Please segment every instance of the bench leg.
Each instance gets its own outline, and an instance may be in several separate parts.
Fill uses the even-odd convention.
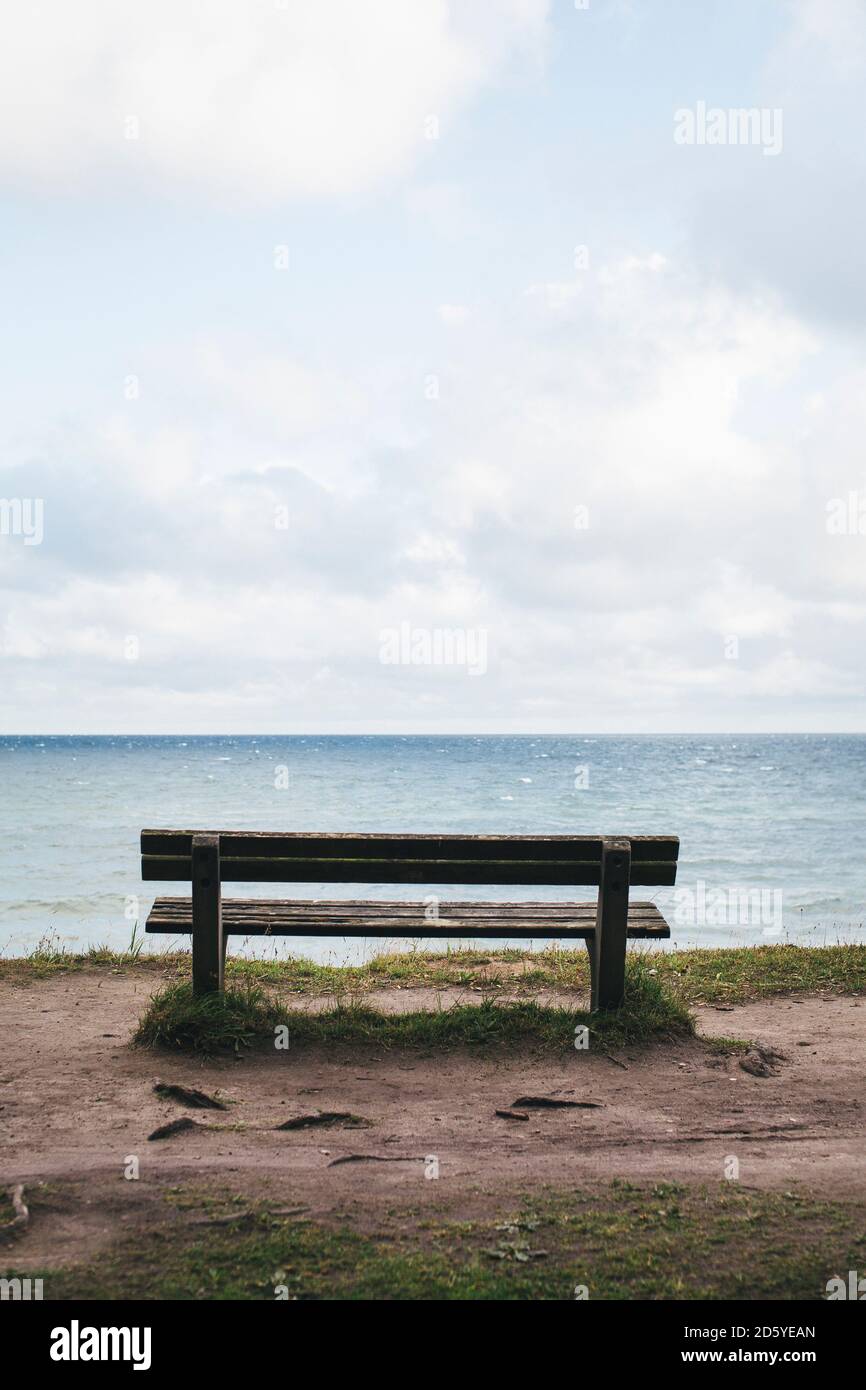
[[[219,840],[218,835],[202,835],[193,837],[192,851],[193,995],[198,996],[223,991],[225,946],[222,927]]]
[[[597,954],[597,930],[591,938],[584,939],[589,959],[591,990],[591,1010],[594,1011],[598,1007],[597,1002],[598,990],[597,979],[598,975]]]
[[[630,840],[604,840],[602,851],[598,905],[594,940],[586,944],[590,951],[592,987],[591,1010],[619,1008],[624,998],[631,850]]]

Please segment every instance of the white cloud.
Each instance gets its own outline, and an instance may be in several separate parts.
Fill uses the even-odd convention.
[[[437,310],[439,317],[444,324],[451,326],[458,326],[466,322],[469,317],[470,312],[467,306],[458,304],[441,304]]]
[[[328,0],[263,0],[245,5],[232,0],[149,0],[88,0],[78,5],[46,0],[16,7],[5,15],[0,60],[0,174],[27,186],[73,190],[100,180],[126,179],[181,195],[203,190],[232,201],[266,204],[292,197],[336,197],[363,191],[404,171],[435,146],[424,123],[431,115],[439,121],[440,135],[466,102],[515,55],[536,62],[546,33],[548,0],[511,0],[495,7],[450,5],[444,0]]]
[[[316,368],[301,360],[273,353],[268,354],[252,349],[235,349],[233,356],[220,344],[211,340],[199,344],[198,369],[203,385],[232,409],[236,416],[258,427],[264,426],[277,440],[293,442],[333,426],[336,407],[343,430],[355,431],[363,421],[370,407],[364,390],[357,381],[325,368]]]
[[[678,728],[750,724],[811,723],[816,701],[838,707],[841,727],[853,726],[866,646],[862,537],[825,534],[825,498],[862,484],[863,383],[859,373],[825,378],[821,410],[800,389],[823,345],[776,302],[705,287],[676,266],[634,257],[583,275],[581,297],[518,294],[499,313],[478,307],[453,338],[442,398],[420,403],[413,366],[382,363],[375,377],[358,385],[341,370],[262,353],[255,344],[215,339],[189,355],[172,421],[140,417],[136,430],[114,423],[44,441],[33,483],[46,500],[46,541],[38,548],[5,545],[0,619],[7,677],[0,715],[9,727],[70,727],[70,707],[95,728],[523,727]],[[490,670],[476,681],[457,671],[382,666],[378,659],[379,632],[403,622],[431,627],[487,629]],[[126,661],[122,640],[131,633],[141,640],[139,661]],[[739,638],[739,658],[726,660],[724,638]],[[589,527],[575,528],[576,505],[588,506]],[[10,473],[0,479],[0,495],[15,495]],[[403,424],[403,445],[392,444],[393,421]],[[277,506],[289,516],[286,530],[274,526]],[[756,398],[773,422],[751,413]]]
[[[847,75],[866,64],[866,12],[860,0],[793,0],[791,29],[783,47],[789,51],[799,50],[810,63],[814,63],[816,44],[822,49],[822,56],[827,55],[841,74]]]

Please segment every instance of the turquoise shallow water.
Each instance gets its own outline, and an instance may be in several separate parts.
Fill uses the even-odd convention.
[[[866,941],[866,735],[799,735],[616,737],[577,735],[548,737],[6,737],[0,740],[0,952],[21,953],[52,932],[74,949],[93,944],[127,945],[136,915],[143,921],[155,892],[180,892],[180,887],[141,884],[137,837],[143,826],[312,830],[679,834],[682,844],[677,889],[636,891],[659,902],[674,924],[674,944],[733,945],[771,940]],[[231,885],[229,892],[249,896],[422,897],[424,888],[314,885]],[[306,938],[251,947],[343,961],[374,953],[382,944]],[[438,888],[442,898],[569,897],[568,889]],[[148,941],[161,950],[169,939],[155,936]]]

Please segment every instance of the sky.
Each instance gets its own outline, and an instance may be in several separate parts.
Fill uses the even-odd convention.
[[[866,731],[866,142],[866,3],[862,0],[407,0],[80,0],[45,0],[9,10],[0,55],[0,283],[4,322],[0,409],[0,731],[25,733]]]

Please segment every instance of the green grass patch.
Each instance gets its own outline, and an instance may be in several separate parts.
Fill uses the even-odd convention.
[[[274,1046],[276,1030],[282,1025],[288,1030],[288,1047],[316,1044],[370,1044],[385,1047],[425,1047],[486,1046],[529,1042],[552,1048],[575,1047],[575,1030],[584,1025],[589,1028],[591,1046],[619,1047],[631,1043],[687,1036],[695,1030],[688,1011],[647,968],[638,957],[627,962],[626,1001],[621,1009],[596,1014],[527,1001],[456,1004],[446,1008],[387,1014],[354,1002],[312,1012],[292,1009],[257,985],[227,987],[224,994],[195,998],[188,982],[171,982],[153,996],[133,1038],[137,1045],[210,1053],[238,1049],[258,1043]]]
[[[590,1299],[817,1300],[825,1297],[827,1280],[839,1272],[864,1267],[863,1207],[840,1205],[796,1195],[747,1191],[730,1182],[711,1187],[616,1182],[568,1192],[545,1189],[479,1219],[455,1219],[430,1206],[365,1213],[363,1230],[346,1217],[333,1221],[277,1218],[261,1205],[234,1209],[231,1224],[190,1225],[197,1204],[172,1201],[172,1220],[153,1224],[102,1252],[92,1264],[32,1274],[45,1280],[45,1297],[53,1299],[378,1300],[573,1300],[582,1286]]]
[[[133,1037],[135,1045],[211,1054],[222,1051],[239,1051],[267,1038],[273,1041],[275,1028],[284,1021],[284,1010],[258,985],[226,988],[224,993],[195,997],[190,983],[174,982],[164,986],[152,997]]]
[[[708,1002],[740,1003],[791,993],[823,993],[866,994],[866,945],[841,945],[830,947],[806,947],[789,944],[775,944],[747,948],[653,953],[652,964],[660,978],[673,987],[679,996],[691,1003]]]
[[[115,951],[106,945],[90,947],[86,952],[72,952],[56,932],[46,933],[25,957],[0,957],[0,980],[12,980],[22,983],[44,979],[59,974],[81,969],[88,965],[109,967],[116,970],[136,965],[149,958],[142,955],[144,939],[136,924],[133,928],[128,947],[123,951]]]
[[[278,987],[283,994],[353,996],[393,987],[464,988],[529,997],[541,991],[584,993],[590,988],[586,951],[553,947],[544,951],[528,953],[514,949],[495,952],[459,949],[437,952],[416,951],[383,954],[358,967],[321,964],[301,958],[277,959],[228,958],[225,978],[230,986],[264,985]],[[739,1003],[791,993],[866,994],[866,944],[817,947],[777,944],[714,950],[669,951],[632,944],[628,958],[642,961],[685,1004],[722,1002]],[[84,953],[71,952],[55,937],[46,938],[27,958],[0,958],[0,979],[26,983],[85,967],[151,972],[171,981],[189,979],[191,964],[190,952],[144,952],[136,935],[125,953],[98,946]]]

